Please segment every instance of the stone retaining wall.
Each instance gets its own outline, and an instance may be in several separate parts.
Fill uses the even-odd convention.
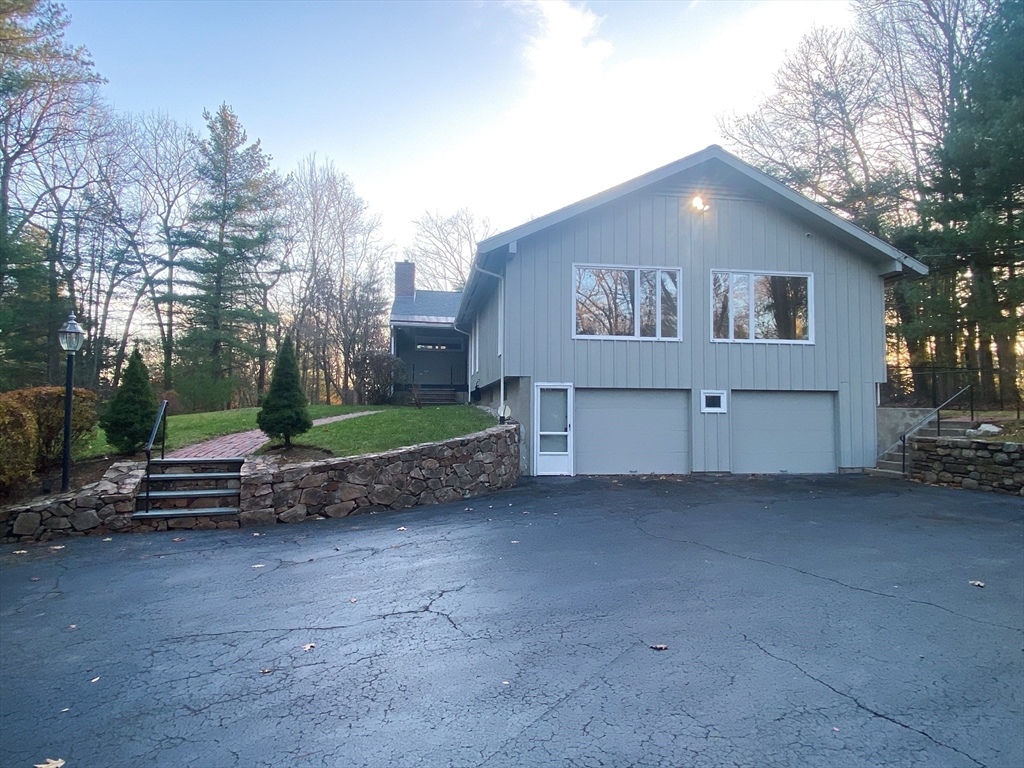
[[[519,425],[509,424],[464,437],[438,443],[420,445],[379,454],[332,459],[280,468],[267,456],[243,464],[240,521],[243,526],[301,522],[314,517],[343,517],[354,514],[381,512],[466,499],[511,486],[519,477]]]
[[[913,479],[928,483],[958,486],[964,489],[1013,494],[1024,496],[1024,446],[1019,443],[957,438],[912,438],[908,439],[907,468],[908,475]]]
[[[0,542],[44,541],[63,536],[194,529],[206,530],[298,522],[311,518],[341,517],[353,514],[382,512],[473,497],[511,486],[519,478],[520,427],[512,423],[460,438],[387,452],[279,467],[274,457],[248,457],[243,465],[239,515],[203,517],[199,508],[195,516],[137,520],[130,517],[146,470],[144,462],[113,463],[101,481],[84,487],[79,492],[0,509]]]
[[[35,540],[43,541],[62,536],[80,536],[130,528],[134,501],[145,473],[145,462],[126,461],[112,464],[99,482],[86,485],[75,494],[66,494],[23,504],[0,508],[0,542],[30,541]],[[127,525],[119,528],[119,520],[129,520]]]

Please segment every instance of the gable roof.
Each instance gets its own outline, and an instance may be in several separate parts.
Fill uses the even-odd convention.
[[[444,324],[451,325],[455,320],[463,293],[460,292],[415,290],[414,296],[399,296],[394,299],[390,319],[390,325],[417,324]]]
[[[699,176],[700,169],[725,170],[733,180],[739,180],[747,189],[769,203],[800,218],[825,227],[839,242],[853,251],[874,260],[891,263],[892,272],[902,272],[905,268],[926,275],[929,269],[922,263],[781,183],[718,146],[713,144],[705,149],[592,196],[479,242],[472,269],[463,294],[457,317],[461,320],[485,275],[482,271],[487,255],[499,251],[507,254],[510,247],[514,253],[516,241],[631,194],[649,188],[653,191],[672,192],[674,177],[686,174]],[[494,263],[488,270],[496,269],[498,265]]]

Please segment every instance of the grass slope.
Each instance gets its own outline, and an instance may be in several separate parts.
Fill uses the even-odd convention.
[[[349,456],[384,451],[412,445],[449,439],[476,432],[494,426],[497,422],[495,418],[473,406],[438,406],[418,409],[410,407],[395,407],[384,409],[382,413],[318,426],[300,436],[297,444],[322,448],[330,451],[337,456]]]
[[[256,418],[259,408],[247,408],[231,410],[170,416],[168,420],[168,428],[166,446],[168,451],[202,442],[224,435],[257,429]],[[76,459],[82,459],[115,454],[114,448],[107,443],[102,429],[97,429],[93,439],[76,452]],[[309,410],[311,418],[316,419],[342,414],[370,410],[379,410],[380,406],[344,405],[310,405]]]

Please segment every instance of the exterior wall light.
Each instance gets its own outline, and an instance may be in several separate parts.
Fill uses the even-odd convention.
[[[706,204],[701,196],[697,195],[692,199],[691,203],[694,209],[700,212],[705,212],[711,207],[707,204]]]

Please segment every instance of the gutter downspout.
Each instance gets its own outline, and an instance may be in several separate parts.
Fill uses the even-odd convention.
[[[498,319],[498,340],[499,374],[500,379],[499,392],[500,403],[499,408],[499,423],[505,423],[505,417],[501,415],[505,405],[505,389],[504,350],[504,318],[505,296],[505,283],[503,275],[482,269],[474,263],[473,269],[481,273],[498,279],[500,285]]]

